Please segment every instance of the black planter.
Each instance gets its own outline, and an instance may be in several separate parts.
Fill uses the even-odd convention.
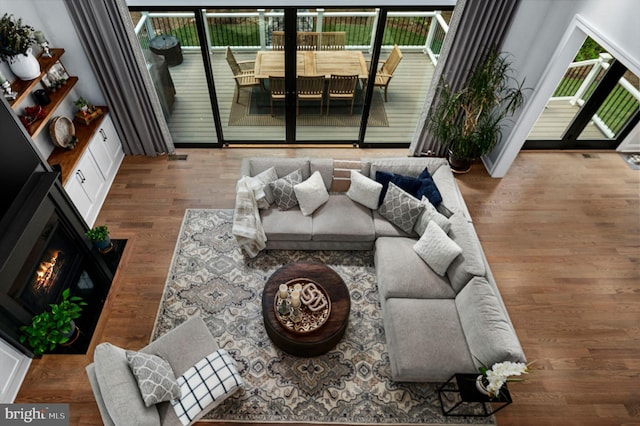
[[[471,159],[457,157],[451,152],[449,152],[448,159],[449,164],[451,168],[454,173],[466,173],[470,170],[472,161]]]

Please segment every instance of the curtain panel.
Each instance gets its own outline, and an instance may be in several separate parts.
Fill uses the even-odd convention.
[[[64,0],[84,49],[114,118],[114,124],[118,129],[122,140],[124,152],[128,155],[139,155],[154,156],[173,153],[175,149],[171,135],[163,116],[162,109],[149,74],[145,72],[146,66],[141,48],[135,38],[133,26],[127,7],[123,0]]]
[[[439,99],[439,88],[442,77],[454,91],[460,89],[467,79],[470,73],[482,58],[487,48],[495,46],[499,49],[520,0],[493,0],[489,2],[482,0],[458,0],[455,7],[447,36],[441,50],[440,56],[434,72],[432,83],[427,94],[421,116],[418,121],[414,138],[409,149],[411,156],[446,156],[446,149],[425,128],[432,105],[436,105]]]

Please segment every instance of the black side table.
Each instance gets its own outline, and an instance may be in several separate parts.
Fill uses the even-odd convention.
[[[486,417],[495,413],[512,403],[512,400],[506,382],[500,390],[499,398],[494,400],[491,399],[477,390],[475,381],[479,374],[455,374],[437,390],[443,414],[443,415],[448,416]],[[478,414],[474,407],[482,406],[482,413]],[[448,403],[446,408],[444,403]]]
[[[152,52],[162,56],[165,58],[167,66],[171,67],[183,63],[183,57],[180,43],[177,37],[170,35],[160,35],[153,38],[149,43],[149,47]]]

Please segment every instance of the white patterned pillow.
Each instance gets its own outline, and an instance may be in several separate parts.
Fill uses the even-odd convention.
[[[225,349],[219,349],[196,363],[193,367],[189,368],[183,375],[178,378],[178,382],[182,391],[182,397],[178,400],[170,401],[177,416],[183,425],[187,425],[197,420],[207,412],[203,409],[215,402],[220,403],[241,388],[244,383],[237,371],[236,362]]]
[[[318,208],[329,200],[329,194],[325,186],[322,176],[319,171],[315,171],[307,180],[294,186],[294,191],[299,204],[301,211],[304,216],[309,216]]]
[[[379,213],[395,225],[408,234],[412,234],[415,223],[424,210],[424,205],[421,204],[419,200],[409,194],[391,182],[390,183],[382,204],[379,208]]]
[[[451,223],[450,220],[436,209],[426,196],[422,196],[421,202],[425,207],[424,211],[415,223],[414,230],[418,235],[422,235],[426,229],[429,221],[433,220],[447,235],[451,227]]]
[[[274,200],[280,210],[287,210],[298,205],[298,203],[294,189],[294,185],[301,183],[303,180],[301,170],[298,169],[293,172],[268,184],[274,198]]]
[[[351,199],[373,210],[378,209],[380,194],[384,185],[363,175],[358,170],[351,170],[351,183],[346,195]]]
[[[425,262],[433,270],[440,276],[444,276],[449,266],[453,261],[462,251],[461,247],[456,244],[434,221],[430,221],[424,233],[418,241],[413,247],[416,252]]]
[[[275,167],[271,167],[255,176],[249,178],[249,185],[254,192],[257,203],[259,209],[266,209],[270,207],[270,204],[274,202],[273,196],[268,186],[269,183],[278,179]]]
[[[160,357],[152,354],[130,351],[126,351],[127,360],[132,371],[137,380],[139,389],[146,407],[149,407],[160,402],[175,399],[181,397],[181,391],[171,367],[167,361]]]

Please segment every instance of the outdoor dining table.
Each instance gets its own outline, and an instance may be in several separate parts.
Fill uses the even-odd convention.
[[[323,75],[327,78],[330,78],[331,74],[352,75],[356,74],[363,79],[367,78],[368,74],[368,70],[362,51],[341,50],[339,51],[297,51],[297,74],[300,76],[308,76]],[[262,79],[267,79],[271,76],[284,76],[284,51],[259,51],[256,56],[254,72],[255,78]]]

